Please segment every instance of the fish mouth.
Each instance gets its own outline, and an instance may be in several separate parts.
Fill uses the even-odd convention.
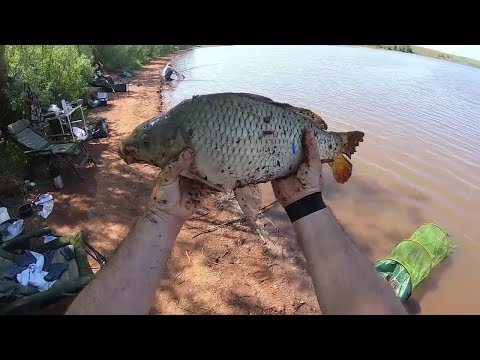
[[[137,162],[135,155],[130,151],[129,151],[121,144],[119,147],[118,153],[120,157],[124,160],[126,164],[131,164]]]

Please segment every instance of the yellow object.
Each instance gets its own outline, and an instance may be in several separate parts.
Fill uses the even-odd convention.
[[[339,155],[330,166],[332,167],[333,174],[335,179],[338,183],[345,183],[350,177],[352,173],[352,169],[353,167],[349,160],[344,156],[343,155]]]

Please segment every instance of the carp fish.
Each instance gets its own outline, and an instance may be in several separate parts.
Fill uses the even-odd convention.
[[[336,182],[345,183],[352,174],[352,165],[345,157],[351,158],[359,143],[363,141],[364,133],[359,131],[339,132],[327,132],[327,125],[320,116],[309,110],[278,102],[259,95],[244,93],[218,93],[195,96],[180,103],[164,114],[151,119],[140,125],[120,143],[120,156],[128,163],[147,163],[162,168],[185,149],[190,148],[196,152],[195,170],[181,175],[201,182],[215,190],[225,192],[233,190],[240,205],[245,214],[255,217],[259,209],[253,211],[245,199],[259,198],[260,194],[257,184],[266,182],[295,173],[304,159],[302,144],[304,130],[309,127],[314,128],[319,147],[322,163],[330,163]]]

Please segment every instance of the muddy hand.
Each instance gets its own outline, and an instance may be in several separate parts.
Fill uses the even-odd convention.
[[[149,211],[161,217],[158,211],[171,215],[184,222],[190,218],[201,203],[208,191],[204,186],[192,180],[179,176],[182,171],[187,170],[195,163],[195,153],[189,149],[185,149],[179,156],[164,167],[158,177],[150,199]]]
[[[300,165],[297,173],[284,178],[273,180],[271,182],[275,197],[280,203],[284,207],[306,196],[323,190],[322,168],[319,150],[318,143],[315,137],[313,129],[306,129],[304,136],[305,162]]]

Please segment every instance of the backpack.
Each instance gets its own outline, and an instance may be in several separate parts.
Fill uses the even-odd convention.
[[[108,124],[105,119],[103,119],[93,124],[89,125],[88,128],[91,138],[107,138],[109,135],[109,131]]]

